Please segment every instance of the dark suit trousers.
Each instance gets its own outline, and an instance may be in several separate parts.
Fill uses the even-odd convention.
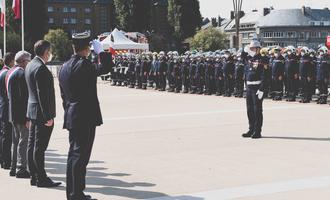
[[[79,200],[83,199],[84,195],[83,191],[85,187],[86,168],[89,162],[94,141],[95,135],[95,127],[82,127],[78,128],[69,130],[69,137],[70,147],[68,155],[67,172],[67,200]]]
[[[29,131],[28,152],[28,165],[30,172],[32,176],[36,174],[38,181],[42,181],[46,179],[47,175],[45,169],[45,152],[47,149],[54,126],[48,127],[41,123],[33,120],[30,127]]]
[[[249,131],[252,132],[259,134],[262,130],[263,118],[263,109],[262,105],[263,103],[263,99],[260,100],[256,94],[259,88],[259,86],[247,86],[247,94],[246,100],[247,112],[249,123]]]
[[[1,128],[2,136],[0,141],[1,145],[0,144],[1,148],[2,159],[3,163],[7,165],[7,166],[10,165],[11,161],[11,153],[12,135],[12,127],[11,123],[1,120]]]

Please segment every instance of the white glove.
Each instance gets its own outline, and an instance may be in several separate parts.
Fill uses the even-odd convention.
[[[104,50],[101,43],[99,41],[95,40],[93,40],[92,43],[93,49],[96,54],[101,54],[99,53],[104,52]]]
[[[263,92],[259,90],[258,90],[256,94],[257,95],[259,100],[261,100],[263,98],[264,92]]]

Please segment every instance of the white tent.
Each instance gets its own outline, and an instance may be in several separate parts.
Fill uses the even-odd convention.
[[[138,43],[134,42],[129,39],[120,31],[116,28],[117,29],[114,29],[112,33],[101,42],[101,45],[102,43],[104,49],[108,49],[111,48],[115,50],[149,50],[149,44]]]

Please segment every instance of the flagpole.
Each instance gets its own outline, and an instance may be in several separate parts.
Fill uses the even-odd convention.
[[[6,53],[6,0],[3,0],[4,4],[3,2],[4,10],[4,30],[3,28],[4,32],[4,54],[3,55],[7,54]]]
[[[25,46],[24,33],[25,35],[24,30],[24,0],[21,0],[21,19],[22,29],[21,27],[22,31],[22,50],[26,49],[25,48]]]

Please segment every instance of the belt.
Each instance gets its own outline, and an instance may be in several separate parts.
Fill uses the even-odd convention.
[[[247,81],[247,85],[260,85],[262,82],[263,81]]]

